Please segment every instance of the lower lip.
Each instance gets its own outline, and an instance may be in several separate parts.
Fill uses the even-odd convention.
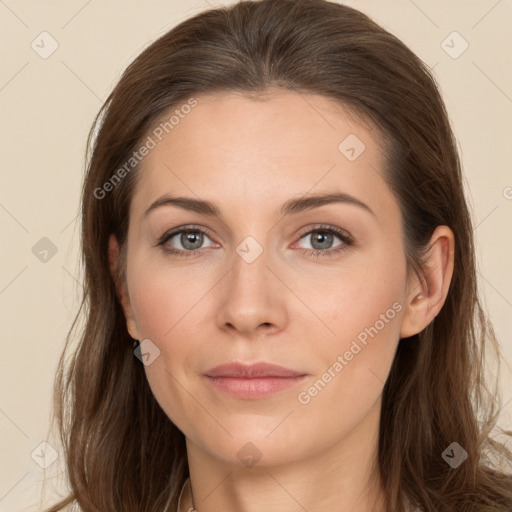
[[[270,396],[278,392],[292,387],[303,381],[308,376],[304,375],[295,377],[271,377],[249,378],[219,377],[214,377],[206,376],[207,379],[214,388],[232,396],[239,398],[250,399],[257,399]]]

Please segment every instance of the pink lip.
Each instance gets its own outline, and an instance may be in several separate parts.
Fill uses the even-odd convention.
[[[239,363],[230,363],[218,366],[206,372],[205,376],[210,384],[216,389],[228,394],[239,398],[254,399],[263,398],[271,395],[277,392],[291,387],[304,380],[307,374],[294,371],[278,365],[263,362],[250,365],[246,365]]]
[[[211,377],[223,377],[246,378],[269,377],[299,377],[307,374],[299,372],[277,365],[263,362],[251,364],[244,364],[235,362],[221,365],[213,368],[204,373],[205,375]]]

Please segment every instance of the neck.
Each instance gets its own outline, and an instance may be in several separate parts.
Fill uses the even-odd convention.
[[[275,512],[293,509],[315,512],[334,510],[341,512],[384,512],[382,489],[376,467],[378,440],[378,415],[381,411],[378,407],[370,413],[364,424],[359,424],[347,437],[308,457],[283,464],[257,464],[251,467],[245,467],[219,459],[204,451],[187,438],[187,448],[192,494],[184,495],[182,511],[187,512],[193,505],[198,512],[210,512],[221,510],[228,512]]]

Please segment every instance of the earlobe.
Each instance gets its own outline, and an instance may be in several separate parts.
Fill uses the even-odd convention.
[[[136,322],[126,286],[126,282],[119,272],[119,260],[120,254],[119,245],[114,234],[111,234],[109,238],[108,257],[110,270],[116,290],[116,294],[124,312],[127,325],[127,329],[131,337],[136,340],[140,339]]]
[[[430,248],[423,269],[424,279],[415,276],[409,284],[409,293],[406,300],[400,333],[400,338],[407,338],[420,332],[430,324],[443,306],[447,296],[453,274],[454,260],[454,236],[452,230],[447,226],[438,226],[432,235],[429,246]]]

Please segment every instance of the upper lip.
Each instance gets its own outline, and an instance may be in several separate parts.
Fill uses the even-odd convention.
[[[222,377],[245,378],[272,377],[296,377],[306,375],[305,373],[292,370],[279,365],[264,362],[260,362],[252,364],[245,364],[237,362],[233,362],[217,366],[205,372],[205,375],[211,377]]]

